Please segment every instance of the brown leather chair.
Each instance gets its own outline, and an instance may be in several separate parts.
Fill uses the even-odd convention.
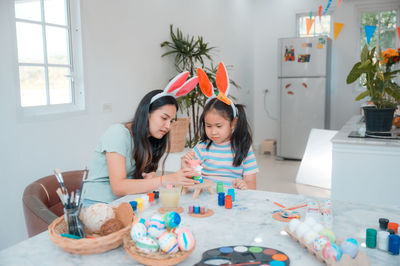
[[[60,186],[54,174],[39,179],[27,186],[23,195],[23,205],[25,220],[29,237],[35,236],[35,235],[47,230],[49,224],[55,219],[63,214],[63,206],[56,192],[56,191]],[[82,169],[77,171],[62,172],[65,185],[69,193],[75,191],[81,187],[83,173]]]

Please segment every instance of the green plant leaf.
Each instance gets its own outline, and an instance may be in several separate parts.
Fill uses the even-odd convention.
[[[359,62],[355,64],[348,75],[346,81],[347,84],[350,84],[354,82],[360,77],[363,72],[359,69],[359,67],[361,64],[361,62]]]
[[[365,97],[370,96],[369,93],[369,91],[367,90],[363,92],[358,95],[355,99],[357,101],[358,101],[365,98]]]
[[[362,62],[366,62],[364,61],[368,60],[369,55],[369,51],[367,45],[366,43],[362,50],[360,57],[360,61]]]

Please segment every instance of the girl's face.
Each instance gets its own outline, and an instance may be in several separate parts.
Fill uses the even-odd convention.
[[[235,127],[237,121],[236,117],[231,124],[230,120],[221,115],[217,110],[213,109],[206,113],[204,118],[205,122],[205,131],[208,138],[212,140],[216,144],[220,144],[229,141],[231,137],[232,132]]]
[[[176,113],[176,109],[175,105],[164,105],[156,110],[149,114],[149,127],[150,135],[155,138],[160,139],[166,134],[167,134],[170,129],[171,125],[172,122],[175,121]]]

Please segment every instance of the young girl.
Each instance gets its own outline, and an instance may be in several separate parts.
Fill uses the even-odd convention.
[[[211,98],[206,104],[200,119],[200,126],[201,138],[199,143],[194,147],[194,151],[187,153],[182,159],[182,167],[188,167],[191,159],[200,159],[202,167],[202,176],[215,182],[220,181],[240,189],[256,189],[256,174],[258,170],[255,156],[251,146],[252,144],[252,138],[243,105],[236,105],[226,96],[229,91],[229,80],[224,65],[220,63],[217,73],[216,83],[219,90],[218,96],[214,95],[212,85],[209,81],[205,73],[200,69],[197,70],[200,88],[206,96]]]
[[[195,174],[191,168],[186,167],[172,174],[159,176],[156,173],[160,159],[165,152],[169,152],[169,132],[171,124],[175,119],[178,107],[175,97],[184,95],[191,91],[198,83],[197,76],[185,82],[190,73],[184,72],[170,82],[164,91],[154,90],[145,95],[139,104],[134,117],[130,123],[112,125],[101,138],[95,150],[90,169],[88,179],[84,186],[86,191],[84,202],[86,207],[98,202],[109,202],[128,194],[142,193],[156,189],[162,183],[169,183],[187,185],[198,183],[189,178]]]

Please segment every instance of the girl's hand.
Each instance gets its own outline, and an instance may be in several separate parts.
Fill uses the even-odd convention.
[[[184,168],[189,168],[190,166],[190,160],[193,160],[195,156],[195,152],[193,150],[191,151],[190,151],[184,155],[181,159],[181,166],[182,170]]]
[[[237,178],[233,180],[232,183],[233,188],[235,188],[239,189],[244,190],[248,189],[247,184],[245,181],[239,178]]]
[[[143,178],[145,179],[149,179],[157,177],[157,176],[156,172],[152,172],[148,173],[142,173]]]
[[[192,185],[197,184],[200,182],[199,181],[191,179],[193,175],[194,176],[198,174],[192,169],[193,168],[187,167],[182,169],[172,174],[165,176],[165,182],[170,183],[186,186],[184,185]]]

